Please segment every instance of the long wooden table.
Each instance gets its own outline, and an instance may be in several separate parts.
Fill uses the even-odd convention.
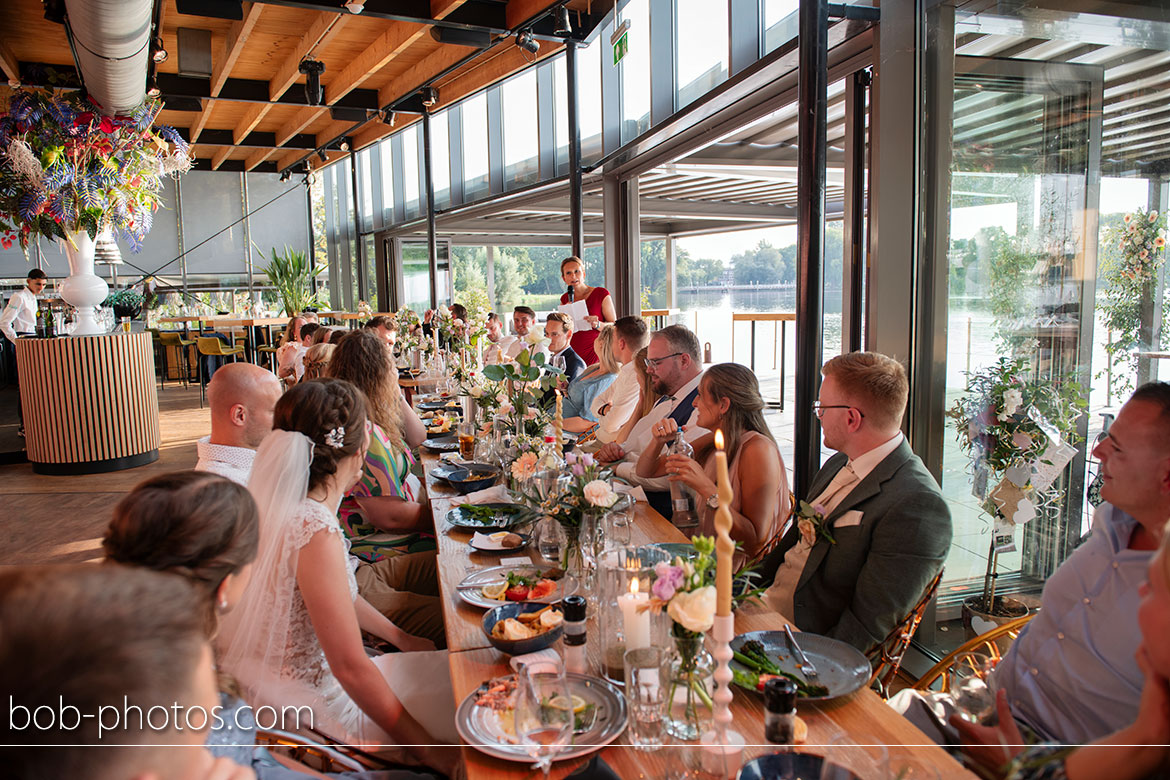
[[[456,706],[485,680],[510,673],[509,658],[489,645],[480,628],[484,612],[461,601],[456,585],[470,572],[498,564],[500,556],[477,553],[468,546],[471,534],[446,524],[447,509],[461,501],[450,487],[429,477],[439,458],[424,453],[423,460],[437,530],[439,574],[448,643],[450,667]],[[848,697],[829,702],[800,704],[799,713],[809,726],[808,752],[823,752],[815,746],[844,731],[857,744],[879,743],[887,746],[893,767],[900,758],[910,757],[934,767],[943,779],[969,780],[975,777],[910,723],[885,704],[872,690],[864,689]],[[621,778],[661,778],[680,766],[681,755],[698,743],[669,744],[656,752],[641,752],[629,746],[624,735],[600,754]],[[762,696],[733,688],[733,727],[746,738],[745,759],[776,750],[764,740]],[[637,503],[631,526],[631,544],[687,541],[681,532],[646,504]],[[469,746],[462,747],[469,780],[531,776],[529,765],[491,758]],[[782,629],[785,618],[761,606],[747,605],[736,611],[736,632]],[[595,630],[591,630],[587,647],[594,669],[598,667],[600,646]],[[554,765],[552,776],[561,779],[584,761],[564,761]],[[529,547],[529,556],[536,561],[536,552]]]

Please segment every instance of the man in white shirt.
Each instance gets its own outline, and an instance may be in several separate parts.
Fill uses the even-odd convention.
[[[514,360],[528,345],[527,337],[531,329],[536,322],[536,312],[528,306],[515,306],[513,317],[513,325],[516,335],[502,336],[498,344],[503,353],[505,360]]]
[[[246,486],[249,478],[256,450],[273,426],[274,407],[282,392],[280,383],[272,373],[258,366],[246,363],[228,363],[215,372],[207,387],[207,394],[211,419],[211,434],[197,441],[198,462],[195,470],[213,472]]]
[[[698,412],[693,406],[702,374],[700,346],[694,334],[682,325],[671,325],[653,334],[647,349],[647,371],[654,381],[653,389],[662,396],[658,403],[634,428],[624,444],[608,443],[598,450],[596,457],[601,463],[615,463],[614,470],[617,475],[643,488],[652,507],[669,519],[672,513],[669,495],[669,480],[665,477],[642,478],[636,475],[636,464],[643,449],[653,443],[652,426],[666,417],[672,418],[680,427],[685,426],[684,438],[690,443],[709,432],[696,424]]]
[[[820,517],[798,519],[761,566],[764,576],[775,570],[775,578],[764,596],[769,605],[802,629],[844,641],[865,652],[882,640],[907,615],[941,568],[951,544],[952,526],[949,509],[936,482],[906,442],[900,428],[909,391],[905,370],[896,360],[876,353],[855,352],[833,358],[825,365],[816,412],[821,421],[825,446],[837,451],[814,476],[807,501]]]
[[[0,329],[9,342],[15,345],[18,334],[30,334],[34,332],[37,307],[37,297],[45,288],[47,281],[45,273],[40,268],[32,268],[27,275],[25,287],[13,293],[10,297],[7,305],[0,317]]]
[[[649,342],[649,333],[645,321],[639,317],[628,316],[620,318],[614,323],[615,334],[614,350],[615,356],[622,366],[612,384],[596,396],[591,406],[591,412],[599,421],[595,434],[597,441],[603,444],[613,441],[638,405],[640,398],[640,386],[634,358]]]

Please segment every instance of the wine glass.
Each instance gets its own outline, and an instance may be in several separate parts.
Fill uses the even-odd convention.
[[[550,672],[546,666],[539,672],[533,672],[523,666],[519,674],[514,711],[516,737],[535,761],[534,768],[541,770],[547,780],[552,762],[563,747],[569,744],[573,732],[574,716],[572,700],[563,668]]]
[[[563,374],[566,370],[566,361],[563,354],[558,354],[552,358],[551,363],[552,367],[559,369]]]
[[[990,685],[990,675],[995,663],[987,654],[972,652],[957,655],[950,669],[949,692],[953,699],[956,711],[965,719],[974,723],[981,723],[993,713],[995,706],[994,694]]]

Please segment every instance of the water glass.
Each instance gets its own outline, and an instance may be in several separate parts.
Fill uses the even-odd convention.
[[[630,650],[624,653],[624,668],[625,694],[629,712],[628,726],[630,744],[640,751],[655,751],[662,747],[666,732],[667,682],[670,678],[670,653],[663,647],[649,647]]]
[[[568,544],[567,534],[559,522],[552,517],[544,516],[537,524],[534,531],[538,552],[545,561],[556,566],[561,566],[564,552]]]
[[[524,666],[519,674],[514,711],[516,737],[535,761],[534,768],[540,769],[547,780],[551,765],[556,756],[571,740],[574,723],[573,706],[568,684],[563,669],[535,672]]]
[[[973,723],[982,723],[993,713],[995,706],[994,693],[990,685],[990,677],[994,664],[991,658],[985,654],[972,652],[957,655],[950,669],[949,693],[952,697],[956,711],[965,719]]]

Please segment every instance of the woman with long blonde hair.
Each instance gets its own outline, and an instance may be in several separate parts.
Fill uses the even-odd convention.
[[[594,398],[612,384],[616,379],[621,366],[616,357],[614,350],[615,330],[613,325],[605,324],[593,345],[599,361],[581,372],[567,387],[564,392],[563,419],[564,430],[576,433],[587,431],[597,425],[597,420],[590,410]]]

